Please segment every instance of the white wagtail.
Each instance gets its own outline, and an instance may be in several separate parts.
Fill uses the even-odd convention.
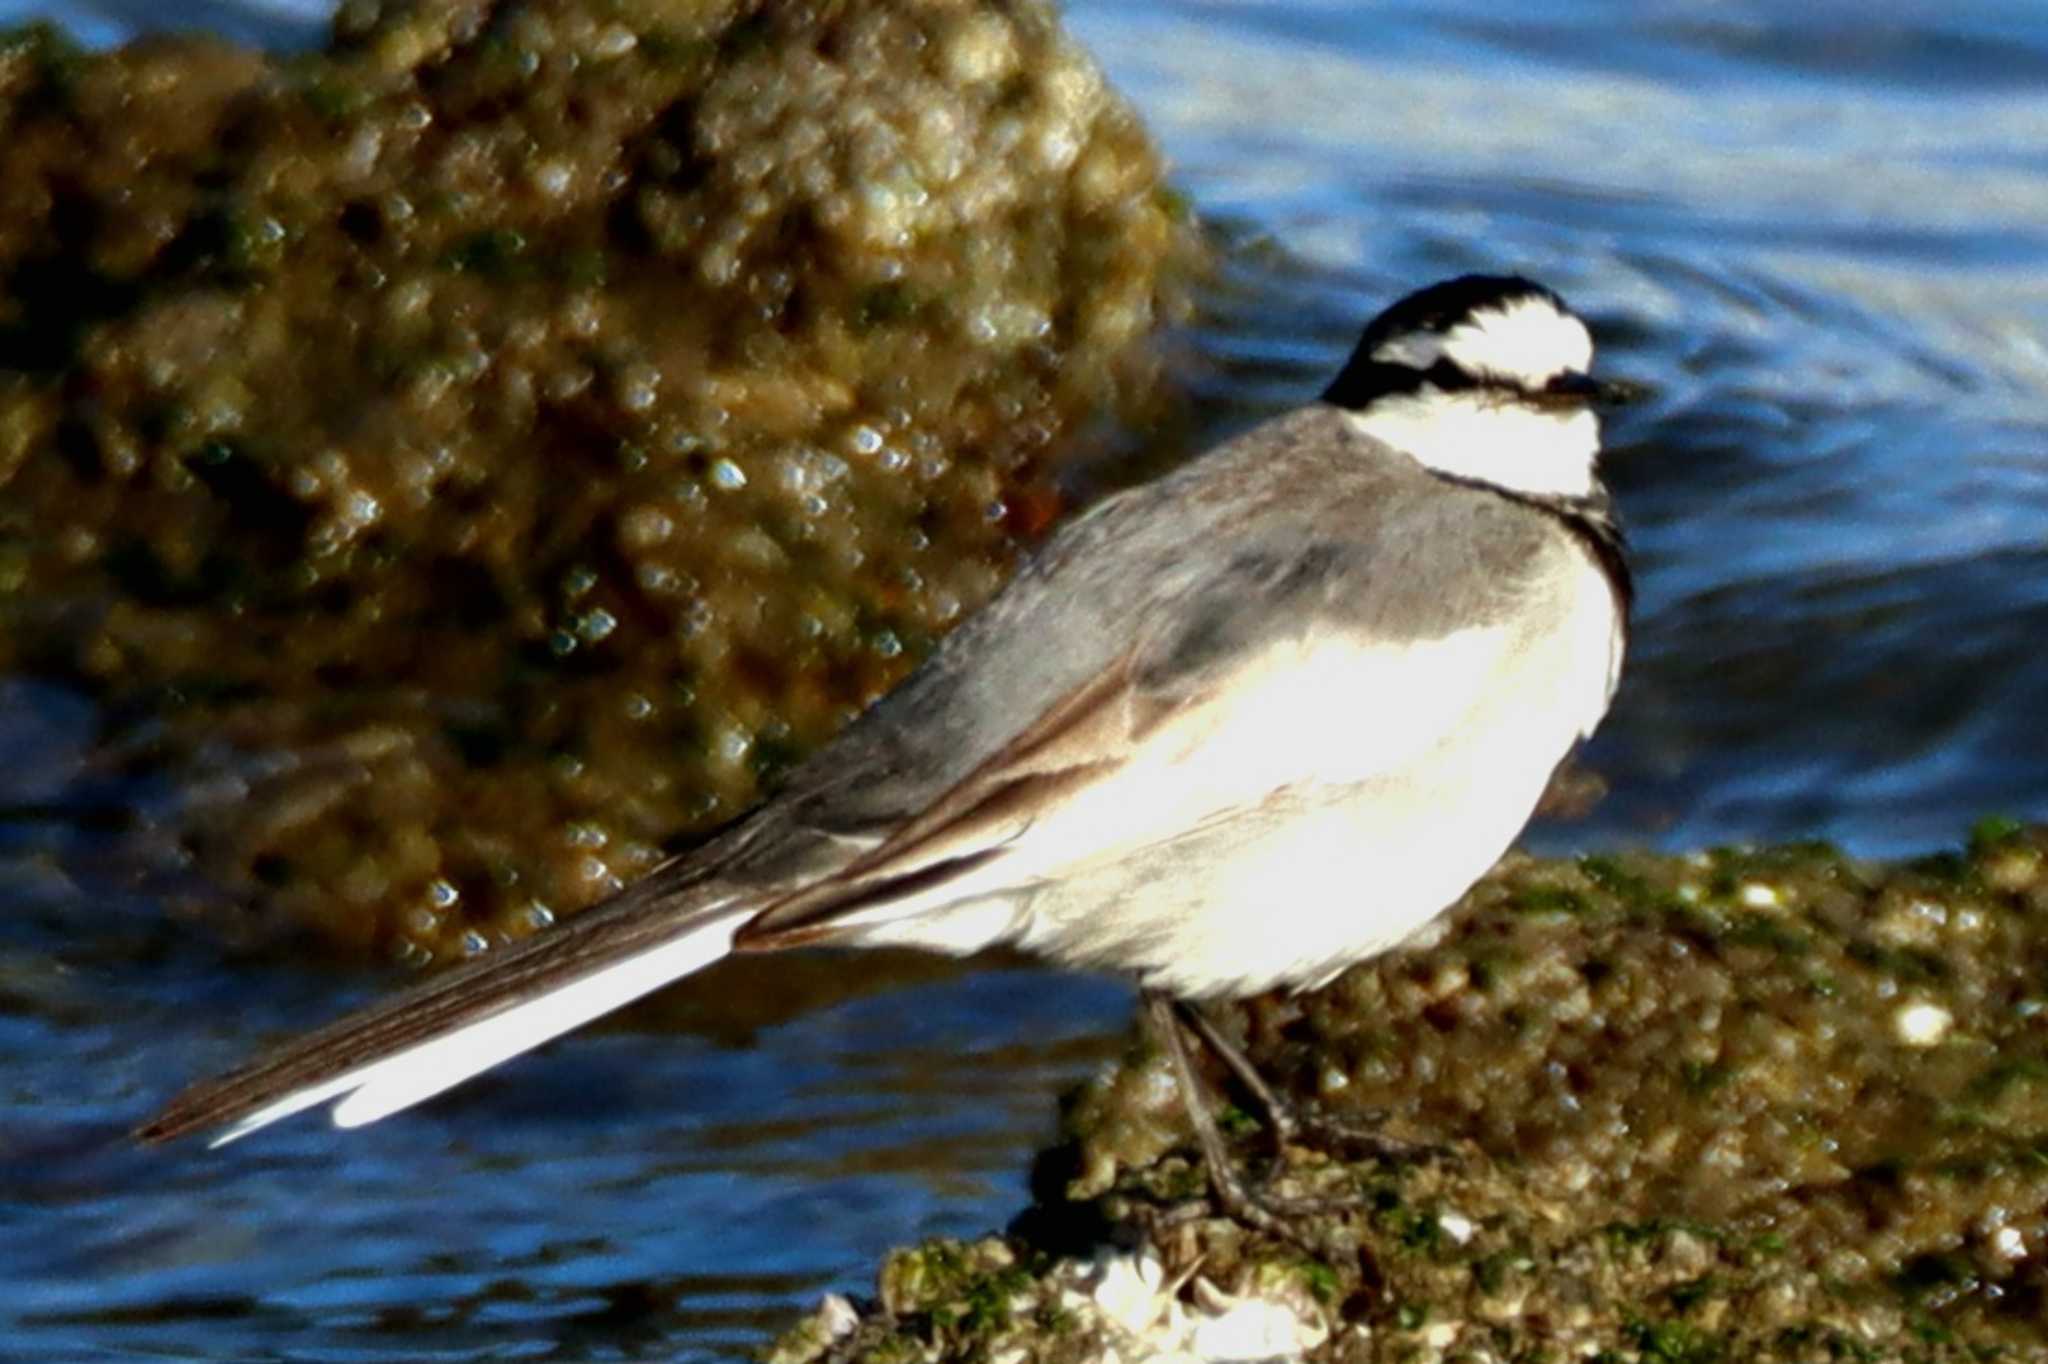
[[[1631,589],[1622,539],[1597,472],[1600,400],[1588,329],[1551,290],[1519,277],[1465,276],[1411,294],[1376,317],[1321,400],[1261,424],[1155,483],[1110,497],[1063,527],[910,677],[796,770],[782,791],[708,841],[574,920],[403,992],[186,1092],[138,1134],[151,1141],[216,1127],[218,1145],[324,1101],[347,1128],[397,1112],[729,954],[807,945],[907,945],[961,955],[1008,943],[1060,963],[1135,977],[1162,1023],[1220,1196],[1228,1176],[1169,1003],[1315,985],[1403,940],[1460,897],[1525,825],[1555,767],[1605,714],[1621,667]],[[1184,1002],[1178,1016],[1219,1042]]]

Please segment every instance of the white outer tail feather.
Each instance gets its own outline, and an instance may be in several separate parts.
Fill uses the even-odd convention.
[[[548,991],[335,1078],[293,1092],[235,1122],[209,1143],[216,1148],[325,1101],[340,1098],[331,1115],[336,1127],[355,1128],[403,1110],[715,962],[731,953],[733,936],[745,915],[719,915],[680,936]]]

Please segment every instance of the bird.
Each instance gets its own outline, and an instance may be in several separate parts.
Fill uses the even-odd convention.
[[[1633,590],[1626,541],[1600,473],[1600,409],[1626,394],[1592,375],[1591,331],[1555,291],[1521,276],[1471,274],[1420,288],[1374,317],[1321,397],[1249,428],[1155,481],[1108,496],[1063,524],[913,672],[794,770],[780,791],[699,845],[575,918],[381,1000],[181,1094],[135,1134],[151,1144],[205,1130],[219,1146],[322,1103],[344,1129],[394,1114],[729,955],[807,946],[908,946],[961,956],[1004,944],[1064,966],[1134,979],[1170,1044],[1181,1092],[1223,1202],[1256,1210],[1230,1170],[1179,1029],[1188,1026],[1256,1088],[1257,1076],[1200,1011],[1206,1001],[1313,988],[1412,937],[1451,905],[1509,849],[1557,768],[1607,713],[1622,670]]]

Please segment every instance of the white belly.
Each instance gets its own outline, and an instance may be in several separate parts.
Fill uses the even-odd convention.
[[[1509,731],[1500,729],[1491,753],[1464,742],[1417,761],[1408,773],[1337,790],[1287,791],[1259,810],[1144,851],[1122,862],[1054,880],[1023,902],[1022,945],[1058,960],[1135,972],[1146,984],[1183,996],[1244,995],[1285,985],[1312,986],[1402,941],[1454,901],[1500,857],[1523,826],[1570,739],[1508,747]]]

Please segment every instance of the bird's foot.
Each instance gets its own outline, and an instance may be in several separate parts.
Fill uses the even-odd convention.
[[[1274,1143],[1275,1155],[1283,1159],[1289,1147],[1299,1146],[1340,1158],[1415,1161],[1440,1161],[1454,1158],[1448,1148],[1390,1137],[1384,1133],[1385,1113],[1371,1112],[1355,1118],[1339,1118],[1306,1109],[1284,1097],[1266,1082],[1242,1051],[1200,1010],[1183,1002],[1170,1005],[1174,1017],[1189,1027],[1230,1070],[1264,1117]]]
[[[1201,1194],[1130,1210],[1137,1225],[1159,1245],[1171,1244],[1173,1237],[1203,1223],[1220,1219],[1288,1245],[1316,1260],[1355,1257],[1368,1281],[1380,1282],[1376,1259],[1370,1247],[1371,1238],[1356,1231],[1356,1219],[1373,1215],[1374,1198],[1360,1190],[1339,1188],[1306,1195],[1282,1186],[1296,1183],[1283,1171],[1273,1171],[1258,1179],[1248,1179],[1234,1166],[1204,1163],[1207,1187]]]
[[[1412,1141],[1388,1135],[1384,1129],[1385,1114],[1372,1112],[1357,1118],[1342,1118],[1320,1113],[1305,1113],[1290,1107],[1272,1115],[1278,1140],[1285,1147],[1299,1146],[1328,1156],[1349,1159],[1368,1159],[1412,1164],[1429,1163],[1455,1164],[1458,1155],[1450,1146]]]
[[[1209,1198],[1197,1201],[1189,1217],[1217,1211],[1244,1225],[1312,1251],[1318,1250],[1318,1239],[1311,1234],[1318,1220],[1357,1211],[1369,1205],[1367,1198],[1357,1194],[1331,1194],[1307,1197],[1276,1192],[1277,1176],[1270,1176],[1254,1185],[1245,1181],[1233,1167],[1209,1168]]]

